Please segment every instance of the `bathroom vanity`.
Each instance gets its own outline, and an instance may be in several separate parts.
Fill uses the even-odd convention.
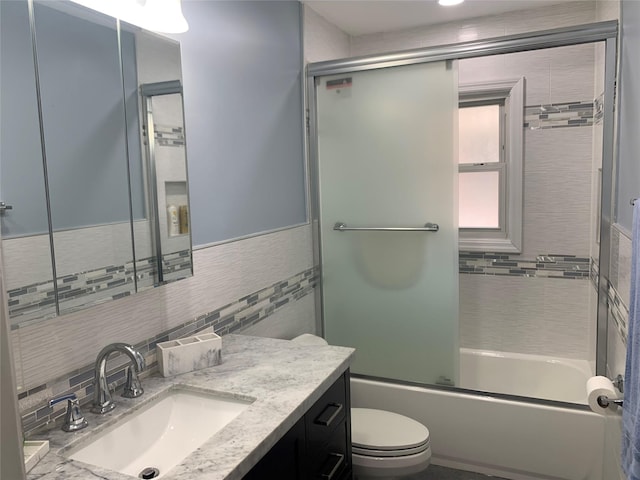
[[[169,480],[265,478],[291,479],[328,478],[335,480],[351,478],[350,402],[348,370],[353,357],[353,349],[333,346],[307,347],[283,340],[236,335],[223,336],[222,365],[168,378],[153,375],[143,380],[145,394],[136,400],[113,396],[118,406],[111,412],[101,416],[84,411],[90,426],[81,432],[65,433],[56,428],[36,437],[50,440],[50,451],[28,475],[28,480],[78,480],[100,478],[111,480],[126,480],[137,477],[69,458],[74,452],[144,412],[171,390],[188,389],[226,398],[233,398],[250,403],[238,416],[159,478]]]
[[[344,480],[352,478],[349,379],[348,370],[337,379],[329,389],[263,458],[244,478],[250,480],[278,479],[283,480],[301,480],[317,478],[331,480]]]

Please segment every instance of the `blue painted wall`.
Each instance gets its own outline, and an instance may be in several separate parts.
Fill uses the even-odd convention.
[[[189,32],[173,36],[181,42],[184,90],[193,244],[202,245],[306,222],[303,138],[301,24],[299,3],[292,1],[212,1],[184,0],[183,10],[190,26]]]

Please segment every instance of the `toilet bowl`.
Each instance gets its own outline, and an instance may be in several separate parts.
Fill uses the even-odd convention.
[[[431,453],[429,431],[424,425],[408,417],[395,413],[383,410],[364,408],[351,408],[352,452],[353,473],[356,480],[381,479],[399,479],[405,476],[418,473],[426,469],[430,463]],[[297,343],[310,346],[321,345],[329,345],[324,339],[310,334],[303,334],[291,340]]]

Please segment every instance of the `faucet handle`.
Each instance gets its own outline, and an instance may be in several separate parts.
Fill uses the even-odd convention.
[[[76,395],[72,393],[72,394],[63,395],[59,397],[51,399],[49,403],[50,407],[67,399],[67,408],[63,425],[62,430],[66,432],[72,432],[80,430],[88,426],[88,424],[80,409],[79,401]]]
[[[122,396],[126,398],[136,398],[140,396],[144,393],[144,390],[136,372],[132,368],[129,364],[126,370],[126,380]]]

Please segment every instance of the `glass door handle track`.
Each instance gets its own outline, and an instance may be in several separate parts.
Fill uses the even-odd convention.
[[[347,231],[379,231],[402,232],[435,232],[439,231],[439,225],[434,223],[428,222],[422,227],[348,227],[344,222],[336,222],[334,225],[333,230],[342,232]]]

